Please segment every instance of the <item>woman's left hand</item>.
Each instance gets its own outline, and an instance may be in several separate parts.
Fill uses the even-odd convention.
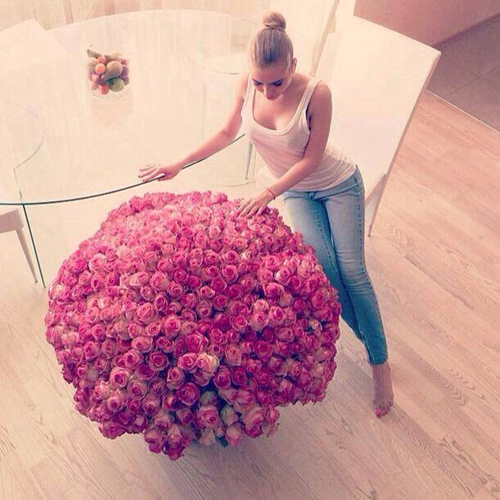
[[[249,215],[247,216],[259,215],[263,212],[267,205],[274,199],[271,193],[266,189],[255,195],[242,201],[239,206],[236,212],[237,216],[242,215],[240,216]]]

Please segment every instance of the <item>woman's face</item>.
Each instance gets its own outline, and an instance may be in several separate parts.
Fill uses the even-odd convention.
[[[296,64],[296,58],[289,64],[286,62],[278,62],[265,67],[259,67],[251,63],[250,72],[250,77],[257,90],[265,96],[269,100],[276,100],[284,93],[291,83]]]

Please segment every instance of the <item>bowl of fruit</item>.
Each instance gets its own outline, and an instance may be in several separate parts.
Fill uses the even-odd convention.
[[[88,58],[87,65],[87,74],[90,88],[95,95],[104,96],[111,94],[121,94],[129,84],[129,61],[122,54],[115,52],[108,54],[103,54],[95,51],[89,48],[87,51]]]

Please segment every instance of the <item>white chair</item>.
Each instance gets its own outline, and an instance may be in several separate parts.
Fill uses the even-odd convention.
[[[440,57],[440,52],[410,38],[358,17],[353,16],[344,21],[335,33],[329,35],[320,61],[317,76],[328,83],[332,92],[333,112],[330,140],[358,165],[363,177],[365,188],[366,222],[370,224],[368,233],[370,237],[386,186],[392,172],[396,157],[410,123],[419,98],[429,81]],[[265,168],[259,171],[259,185],[265,185],[273,181]]]
[[[38,283],[38,279],[23,231],[23,220],[18,209],[6,209],[0,210],[0,234],[5,232],[16,231],[18,237],[35,282]]]

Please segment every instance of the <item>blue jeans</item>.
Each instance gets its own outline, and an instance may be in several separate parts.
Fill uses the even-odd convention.
[[[330,189],[317,191],[303,191],[289,190],[283,193],[284,202],[291,219],[294,230],[302,234],[305,242],[315,249],[317,257],[332,285],[338,292],[339,301],[342,309],[341,316],[366,347],[369,364],[376,365],[384,363],[387,359],[387,346],[382,321],[376,296],[365,265],[364,244],[365,220],[365,196],[363,180],[357,165],[355,173],[340,184]]]

